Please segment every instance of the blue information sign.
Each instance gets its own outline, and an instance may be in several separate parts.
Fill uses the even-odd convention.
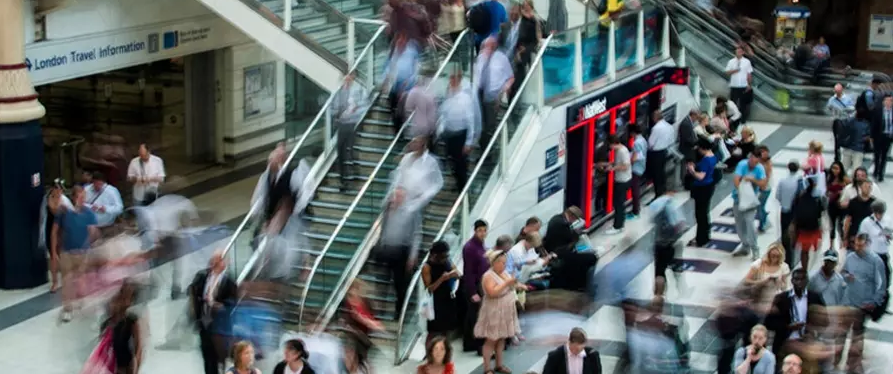
[[[555,168],[555,169],[547,172],[539,177],[538,182],[538,202],[540,202],[560,191],[564,188],[563,182],[562,168]]]
[[[559,148],[557,145],[547,149],[545,152],[545,169],[549,169],[558,163],[559,156],[558,153]]]

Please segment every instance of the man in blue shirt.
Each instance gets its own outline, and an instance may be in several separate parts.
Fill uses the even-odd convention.
[[[60,317],[63,322],[67,322],[71,320],[72,305],[77,297],[78,281],[84,269],[86,254],[92,243],[98,237],[97,220],[95,213],[86,206],[86,193],[82,186],[77,185],[72,188],[72,200],[74,208],[62,211],[57,216],[52,231],[52,235],[58,237],[61,233],[61,241],[56,241],[56,245],[51,250],[51,257],[59,263],[63,281],[63,311]]]
[[[761,189],[765,188],[768,182],[766,171],[760,162],[761,152],[755,151],[749,155],[747,159],[740,161],[735,168],[734,177],[734,188],[732,192],[733,204],[733,208],[736,230],[741,241],[741,247],[732,253],[735,256],[746,256],[749,250],[754,261],[759,258],[759,249],[757,245],[757,237],[755,221],[759,205],[742,210],[739,206],[739,190],[743,184],[748,188],[753,188],[754,194],[758,196]]]

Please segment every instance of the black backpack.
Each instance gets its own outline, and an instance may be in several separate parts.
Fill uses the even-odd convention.
[[[858,96],[855,104],[855,108],[858,113],[868,113],[870,109],[867,100],[867,95],[866,95],[869,90],[865,90]]]
[[[481,35],[485,35],[489,34],[491,30],[490,25],[490,13],[489,6],[487,3],[489,0],[480,3],[472,8],[469,13],[468,20],[468,25],[475,34]]]
[[[812,196],[808,190],[804,194],[799,197],[796,206],[794,207],[795,215],[795,223],[798,230],[812,231],[820,229],[821,225],[820,221],[824,209],[819,198]]]
[[[657,244],[668,245],[674,244],[681,236],[684,231],[683,225],[674,225],[670,223],[668,209],[675,209],[670,206],[665,206],[654,218],[656,228],[655,237],[655,241]]]

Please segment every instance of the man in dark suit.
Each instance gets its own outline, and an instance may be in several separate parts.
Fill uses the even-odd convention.
[[[567,344],[557,348],[549,353],[543,369],[542,374],[601,374],[602,370],[599,353],[594,348],[586,346],[587,338],[583,329],[579,328],[575,328],[571,330]]]
[[[765,321],[766,328],[775,332],[772,347],[773,352],[778,358],[785,343],[789,340],[801,339],[806,327],[809,308],[813,306],[826,306],[820,294],[807,292],[808,280],[806,272],[803,268],[797,268],[791,274],[792,290],[779,293],[774,298],[771,310]],[[777,361],[778,369],[781,369],[781,361]]]
[[[883,182],[887,163],[887,159],[893,138],[893,96],[888,95],[883,98],[882,105],[874,109],[874,112],[871,116],[871,136],[873,144],[874,155],[874,177],[877,182]]]
[[[696,162],[696,151],[695,149],[698,143],[698,137],[694,131],[695,127],[699,121],[700,113],[698,109],[692,109],[687,117],[680,122],[678,129],[678,133],[677,137],[678,141],[678,150],[681,155],[683,155],[685,162]]]
[[[217,251],[210,259],[208,268],[197,273],[189,288],[191,305],[195,326],[199,333],[201,352],[204,363],[205,374],[219,374],[221,367],[226,357],[220,353],[225,351],[215,344],[215,331],[229,330],[220,324],[225,322],[227,303],[231,306],[237,297],[237,285],[226,272],[227,265],[221,251]]]

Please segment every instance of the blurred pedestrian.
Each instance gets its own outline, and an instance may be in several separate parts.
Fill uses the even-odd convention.
[[[479,134],[476,133],[477,119],[480,106],[476,105],[473,93],[462,88],[462,78],[461,71],[457,71],[450,78],[449,93],[440,110],[440,132],[439,137],[444,141],[446,154],[450,162],[456,183],[455,188],[457,192],[461,192],[467,183],[468,175],[468,158],[476,144]]]
[[[498,44],[496,37],[490,37],[484,41],[474,66],[474,76],[479,99],[481,104],[482,126],[479,144],[485,148],[489,145],[491,139],[494,134],[499,123],[499,107],[515,80],[511,59],[502,51],[497,48]],[[496,0],[488,0],[487,3],[496,2]]]
[[[384,326],[376,318],[369,300],[365,296],[368,291],[364,282],[360,279],[356,279],[351,285],[349,289],[344,303],[346,308],[343,317],[346,329],[345,338],[349,346],[352,347],[358,365],[364,367],[368,365],[369,350],[374,346],[370,336],[372,333],[384,331]]]
[[[399,132],[409,114],[404,112],[405,95],[415,84],[419,62],[420,48],[418,42],[401,33],[396,35],[385,69],[382,87],[388,91],[388,100],[395,134]]]
[[[352,177],[355,170],[353,166],[353,148],[356,136],[356,129],[368,107],[368,93],[362,84],[355,82],[356,74],[352,71],[344,77],[344,82],[333,101],[332,111],[334,115],[333,120],[337,129],[338,137],[338,155],[337,159],[342,190],[346,188],[348,178]]]
[[[63,281],[63,307],[59,318],[63,322],[69,322],[72,317],[72,311],[84,285],[82,278],[86,269],[87,252],[100,236],[97,225],[96,215],[86,205],[86,194],[82,186],[73,186],[72,193],[73,208],[59,209],[51,233],[51,238],[59,238],[51,250],[51,256],[55,257],[60,267]]]

